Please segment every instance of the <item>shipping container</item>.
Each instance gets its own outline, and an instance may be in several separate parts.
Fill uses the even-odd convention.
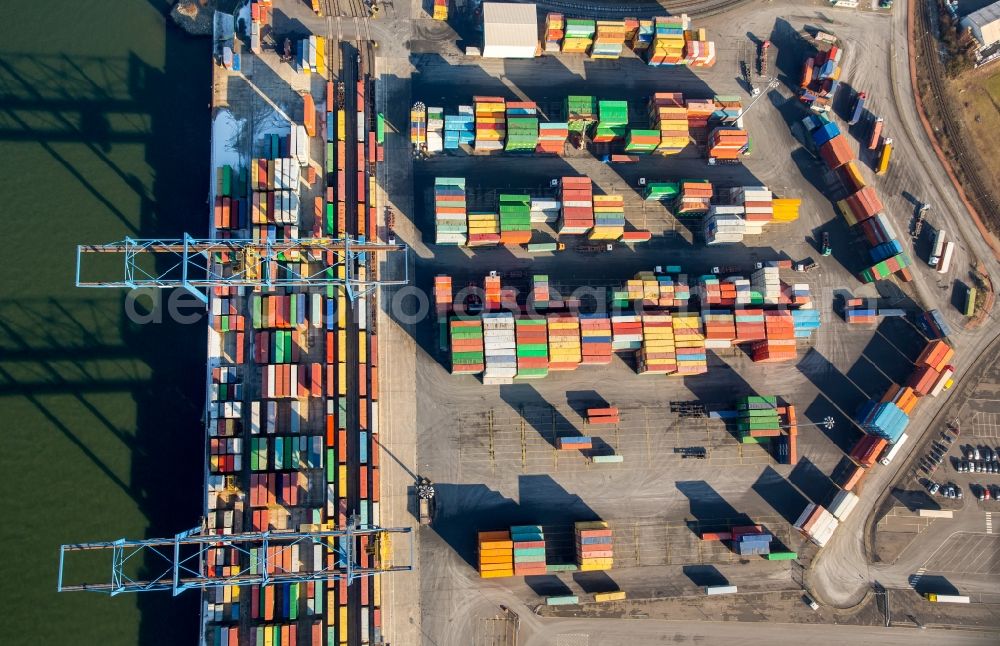
[[[709,596],[728,594],[734,594],[738,592],[737,586],[731,585],[718,585],[714,586],[705,586],[705,594]]]
[[[889,449],[879,461],[883,465],[889,465],[898,453],[909,437],[906,433],[903,433],[897,442],[891,445]]]

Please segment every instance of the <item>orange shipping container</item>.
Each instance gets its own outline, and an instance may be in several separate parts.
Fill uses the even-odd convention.
[[[303,94],[303,125],[308,136],[312,137],[316,136],[316,110],[314,101],[311,94]]]

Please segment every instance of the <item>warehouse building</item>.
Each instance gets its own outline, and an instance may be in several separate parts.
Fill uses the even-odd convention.
[[[962,19],[960,23],[963,29],[969,29],[982,47],[988,47],[1000,41],[1000,2],[996,2],[972,13]]]
[[[482,52],[483,57],[498,58],[534,58],[539,44],[536,5],[532,4],[485,2],[483,6],[484,32],[484,46]]]

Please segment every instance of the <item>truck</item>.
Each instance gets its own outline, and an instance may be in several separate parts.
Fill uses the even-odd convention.
[[[880,459],[880,463],[883,465],[889,465],[902,447],[908,439],[908,435],[904,432],[896,443],[892,444]]]
[[[893,143],[893,139],[889,137],[883,139],[881,148],[879,152],[876,168],[875,170],[877,175],[881,175],[885,174],[888,168],[891,156]]]
[[[946,240],[946,233],[944,229],[938,229],[935,233],[932,246],[932,250],[928,259],[929,266],[934,267],[938,266],[943,253]]]
[[[613,243],[608,243],[604,244],[598,243],[589,243],[580,245],[576,249],[578,252],[588,254],[605,253],[613,251]]]
[[[564,243],[552,242],[548,243],[530,243],[525,246],[528,253],[532,253],[555,252],[564,250],[566,246]]]
[[[944,244],[944,248],[940,257],[941,259],[937,267],[937,272],[941,274],[946,274],[949,269],[954,250],[954,242],[949,241]]]
[[[864,106],[867,95],[865,92],[860,92],[855,103],[851,118],[848,122],[848,125],[853,126],[857,124],[864,112]]]
[[[873,125],[868,145],[868,150],[876,150],[879,144],[880,138],[882,131],[884,121],[882,117],[877,117]]]
[[[416,493],[418,498],[419,512],[419,521],[421,525],[429,525],[432,519],[433,513],[435,491],[433,485],[429,479],[425,477],[419,477],[417,482]]]
[[[933,593],[925,593],[925,597],[928,601],[938,603],[956,603],[969,604],[971,599],[967,596],[953,595],[944,595]]]

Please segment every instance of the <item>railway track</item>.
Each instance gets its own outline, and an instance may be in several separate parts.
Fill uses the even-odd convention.
[[[976,164],[967,158],[963,151],[972,149],[965,138],[960,125],[947,98],[942,66],[938,51],[938,44],[931,30],[930,4],[924,0],[917,0],[921,2],[921,9],[916,12],[915,33],[919,56],[924,63],[923,67],[933,95],[933,102],[940,117],[940,127],[948,140],[948,146],[954,155],[950,162],[959,168],[963,176],[962,180],[969,198],[980,213],[984,215],[997,213],[997,205],[987,183],[982,177]]]

